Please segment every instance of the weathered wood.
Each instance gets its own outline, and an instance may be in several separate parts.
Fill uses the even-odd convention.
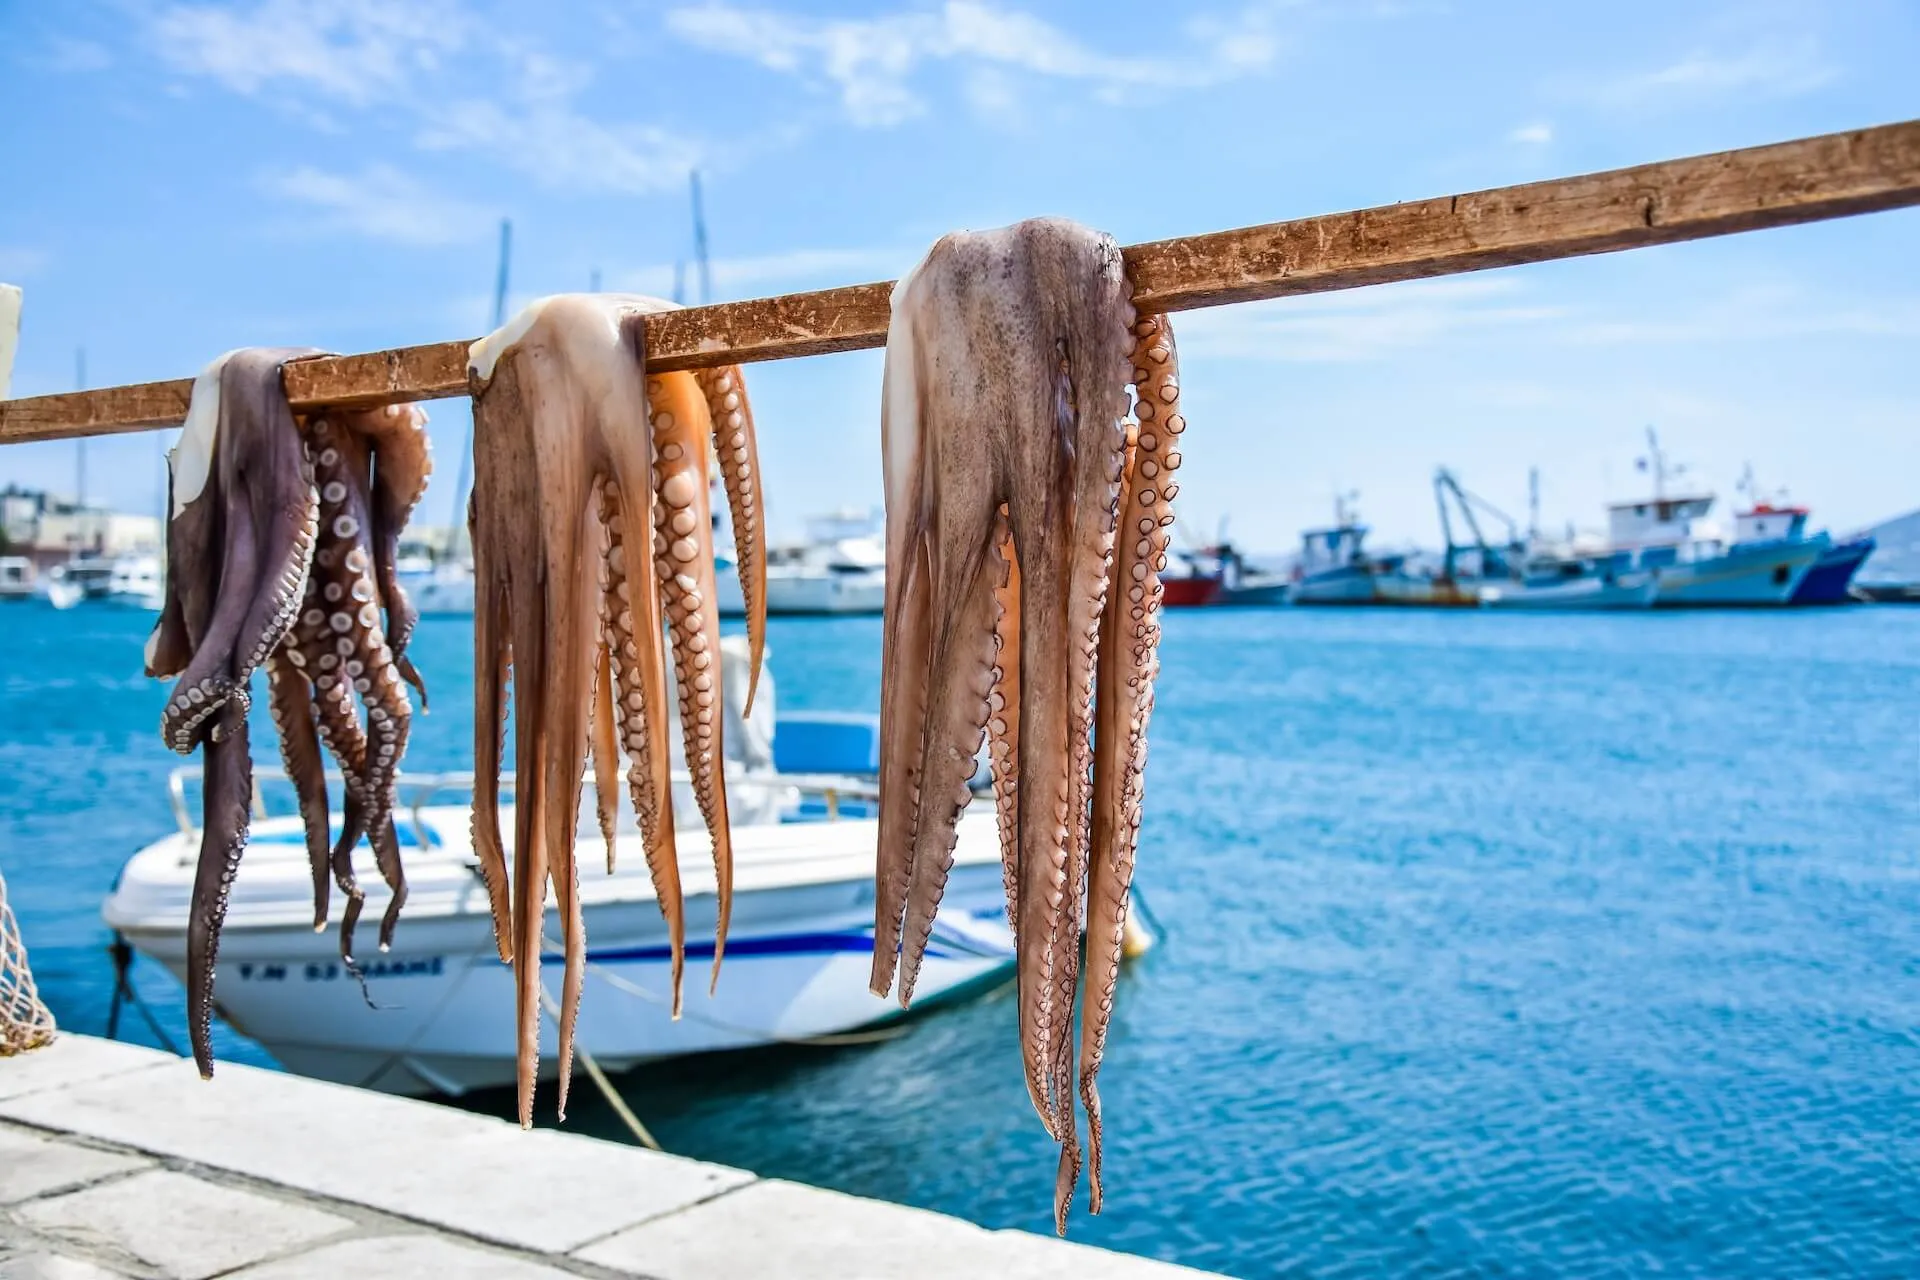
[[[1124,251],[1138,306],[1168,311],[1335,290],[1621,250],[1920,204],[1920,120],[1538,183],[1132,246]],[[680,310],[647,319],[649,367],[663,371],[820,354],[883,345],[891,283],[878,283]],[[464,395],[466,342],[446,343],[300,361],[287,368],[287,390],[296,406],[363,405]],[[0,442],[107,434],[179,422],[184,413],[191,384],[185,380],[0,402]]]

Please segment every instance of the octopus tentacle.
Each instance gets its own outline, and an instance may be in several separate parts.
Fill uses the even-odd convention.
[[[1004,888],[1010,930],[1018,928],[1019,870],[1017,835],[1018,795],[1018,755],[1020,706],[1020,576],[1003,505],[996,531],[996,555],[1000,578],[995,585],[994,662],[989,703],[988,741],[1001,848]]]
[[[397,556],[400,536],[427,487],[432,470],[430,439],[426,431],[427,414],[416,405],[391,405],[363,413],[347,415],[347,425],[365,435],[371,441],[373,490],[371,542],[376,583],[387,610],[387,637],[398,671],[420,695],[423,711],[427,703],[427,688],[405,652],[419,617],[397,576]]]
[[[510,629],[507,616],[508,595],[491,563],[482,571],[479,544],[475,539],[475,678],[474,757],[476,770],[469,833],[489,899],[497,952],[502,963],[513,963],[514,956],[508,873],[499,817],[499,774],[504,759],[507,692],[511,664]]]
[[[970,784],[991,712],[994,605],[993,590],[999,567],[989,562],[994,513],[943,511],[937,542],[960,552],[952,561],[934,564],[937,613],[933,620],[932,678],[919,772],[919,802],[902,930],[902,949],[898,984],[900,1005],[908,1006],[953,861],[959,815],[973,799]]]
[[[610,479],[601,488],[602,523],[609,532],[608,591],[604,600],[608,655],[615,680],[614,708],[629,761],[628,787],[641,831],[656,899],[668,928],[671,963],[671,1012],[675,1020],[681,1015],[684,961],[684,909],[673,821],[665,811],[671,783],[670,756],[666,742],[666,677],[657,646],[637,643],[641,638],[661,635],[660,600],[651,557],[643,552],[651,542],[650,528],[640,553],[628,557],[626,532],[628,519],[620,483]],[[645,479],[636,491],[646,503],[653,491]],[[634,512],[634,527],[651,526],[650,518]]]
[[[161,732],[170,747],[179,754],[191,754],[207,726],[243,683],[234,677],[232,657],[252,597],[242,583],[252,584],[257,563],[256,542],[249,506],[242,494],[234,493],[224,503],[225,554],[217,580],[222,584],[235,584],[233,589],[219,591],[204,634],[196,645],[192,659],[186,664],[162,713]]]
[[[208,733],[204,757],[202,838],[190,902],[187,987],[189,1028],[193,1055],[203,1080],[213,1075],[211,1040],[212,1001],[218,946],[233,880],[248,838],[252,791],[252,771],[244,700],[236,698],[227,701]]]
[[[742,592],[750,650],[749,684],[742,715],[751,713],[764,656],[766,619],[766,556],[756,432],[742,372],[738,365],[699,371],[695,376],[707,403],[713,431],[713,443],[728,498],[734,537],[737,575]]]
[[[1090,1207],[1097,1214],[1101,1207],[1102,1114],[1096,1083],[1108,1034],[1122,953],[1143,802],[1148,723],[1153,712],[1162,582],[1171,522],[1171,473],[1179,466],[1178,439],[1185,426],[1178,403],[1178,366],[1171,327],[1164,315],[1141,317],[1135,327],[1136,432],[1130,446],[1101,649],[1096,714],[1091,853],[1087,898],[1086,965],[1079,1062],[1081,1100],[1087,1116]]]
[[[312,686],[302,665],[305,661],[291,633],[267,663],[271,712],[279,733],[283,765],[295,789],[304,828],[312,876],[315,932],[325,929],[329,898],[329,807],[326,782],[316,727]]]
[[[690,375],[670,374],[647,379],[648,402],[653,430],[656,481],[655,548],[660,599],[673,652],[685,752],[695,797],[711,837],[717,888],[717,923],[712,985],[717,985],[731,915],[732,861],[724,774],[721,690],[719,679],[720,636],[716,578],[711,551],[706,462],[708,411]]]

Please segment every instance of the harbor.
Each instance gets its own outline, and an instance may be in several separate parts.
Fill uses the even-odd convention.
[[[1919,615],[1908,608],[1543,615],[1482,610],[1201,609],[1170,614],[1141,892],[1163,941],[1123,975],[1113,1056],[1109,1205],[1071,1239],[1230,1274],[1373,1272],[1484,1256],[1475,1232],[1491,1232],[1512,1255],[1604,1258],[1660,1238],[1670,1266],[1712,1271],[1735,1256],[1840,1268],[1862,1248],[1899,1251],[1907,1180],[1873,1154],[1909,1108],[1897,1028],[1914,1015],[1899,973],[1920,900],[1910,756]],[[613,1076],[619,1095],[667,1152],[844,1193],[904,1203],[998,1229],[1047,1232],[1045,1137],[1022,1121],[1029,1104],[998,1050],[1014,1016],[1006,993],[989,988],[852,1043],[791,1043],[659,1062]],[[150,732],[163,690],[128,668],[147,627],[119,610],[26,608],[0,701],[0,841],[41,989],[70,1031],[152,1045],[184,1049],[182,987],[162,966],[136,954],[119,1001],[103,904],[133,853],[176,829],[166,785],[177,761]],[[879,672],[878,618],[778,620],[768,644],[781,715],[872,710]],[[410,752],[410,769],[461,768],[472,736],[460,679],[472,633],[460,619],[426,619],[415,645],[437,700]],[[637,1139],[597,1090],[578,1081],[563,1130],[630,1145]],[[1794,1169],[1807,1140],[1850,1190],[1843,1208],[1802,1178],[1753,1185],[1749,1170]],[[418,1016],[409,976],[370,977],[377,1012],[350,995],[366,1025]],[[275,1065],[258,1044],[218,1024],[221,1064]],[[454,1104],[498,1119],[512,1116],[511,1090],[479,1089]],[[432,923],[401,921],[393,957],[407,957]],[[1453,1205],[1448,1234],[1423,1230],[1437,1202]],[[1381,1161],[1406,1170],[1381,1188]],[[550,1085],[536,1115],[553,1124]]]

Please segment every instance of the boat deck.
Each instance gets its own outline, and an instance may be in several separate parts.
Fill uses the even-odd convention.
[[[989,1275],[1003,1279],[1078,1274],[1137,1280],[1202,1273],[1017,1231],[990,1231],[956,1219],[559,1131],[526,1132],[487,1116],[226,1063],[212,1082],[200,1081],[191,1063],[157,1051],[65,1034],[47,1049],[0,1061],[0,1277],[59,1276],[77,1280],[137,1276],[294,1280],[359,1275],[454,1275],[506,1280],[649,1276],[659,1280],[912,1274],[927,1279]],[[1052,1171],[1034,1171],[1035,1195],[1047,1194]]]

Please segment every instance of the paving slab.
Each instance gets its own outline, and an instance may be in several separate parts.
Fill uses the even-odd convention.
[[[459,1277],[463,1280],[578,1280],[574,1275],[532,1261],[464,1245],[439,1236],[416,1234],[344,1241],[233,1273],[232,1280],[351,1280],[358,1277]]]
[[[312,1207],[215,1184],[181,1173],[157,1170],[114,1182],[30,1203],[15,1210],[17,1218],[45,1236],[70,1238],[75,1244],[110,1251],[176,1280],[198,1280],[338,1234],[354,1226],[348,1220]]]
[[[1070,1244],[1022,1232],[988,1230],[956,1218],[769,1178],[574,1252],[580,1261],[669,1280],[753,1280],[773,1274],[792,1280],[850,1280],[911,1274],[917,1280],[1009,1280],[1087,1274],[1128,1280],[1198,1275],[1156,1262]]]
[[[43,1125],[226,1170],[529,1250],[558,1254],[753,1180],[746,1172],[550,1130],[523,1133],[510,1123],[458,1110],[238,1065],[222,1065],[212,1082],[200,1080],[190,1062],[173,1067],[0,1101],[0,1117]]]
[[[86,1261],[47,1252],[33,1252],[0,1257],[0,1280],[128,1280],[125,1273],[108,1269]]]
[[[0,1125],[0,1206],[91,1183],[105,1177],[150,1166],[152,1162],[135,1156],[97,1150],[73,1143],[52,1140],[12,1126]]]
[[[182,1060],[161,1051],[91,1037],[62,1034],[44,1048],[9,1057],[0,1057],[0,1100],[163,1065],[179,1064]]]

